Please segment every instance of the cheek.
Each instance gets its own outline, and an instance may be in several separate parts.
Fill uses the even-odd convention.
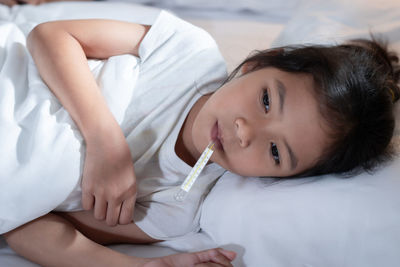
[[[242,151],[237,153],[223,154],[216,153],[216,163],[217,163],[226,169],[234,173],[244,176],[265,176],[272,175],[272,166],[269,166],[266,157],[259,152],[255,152],[247,151],[249,152]]]

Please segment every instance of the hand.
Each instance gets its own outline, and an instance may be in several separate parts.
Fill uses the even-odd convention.
[[[176,254],[152,260],[146,263],[143,267],[181,267],[194,266],[198,267],[215,266],[230,267],[232,266],[231,262],[236,256],[236,252],[229,251],[219,248],[215,249],[211,249],[203,251],[191,253],[186,253]]]
[[[26,4],[37,5],[49,2],[53,2],[66,1],[64,0],[0,0],[0,4],[2,4],[6,5],[10,7],[19,4]],[[85,0],[80,0],[83,1],[87,1]],[[72,1],[74,0],[69,0]],[[87,0],[89,1],[91,0]]]
[[[18,4],[25,4],[38,5],[43,3],[50,2],[49,0],[17,0]]]
[[[127,224],[131,222],[136,198],[136,179],[132,160],[129,148],[121,131],[119,135],[112,134],[107,136],[99,134],[95,139],[85,143],[87,147],[83,174],[82,187],[82,205],[85,210],[89,210],[94,208],[94,217],[99,220],[105,220],[108,225],[113,226],[117,224]]]
[[[0,0],[0,4],[6,5],[10,7],[15,5],[18,4],[17,0]]]
[[[47,2],[49,2],[49,0],[0,0],[0,4],[3,4],[9,6],[9,7],[20,4],[29,4],[36,5],[41,4]],[[50,0],[53,1],[55,0]]]

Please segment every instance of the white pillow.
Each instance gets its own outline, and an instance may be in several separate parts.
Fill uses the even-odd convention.
[[[383,0],[379,1],[369,0],[354,0],[350,1],[344,0],[309,0],[303,2],[301,7],[295,14],[288,23],[277,39],[273,42],[273,46],[280,46],[290,44],[316,43],[325,44],[339,43],[350,38],[369,37],[370,33],[381,35],[388,39],[392,45],[400,49],[400,1],[390,0]]]
[[[398,251],[400,244],[400,158],[373,175],[364,174],[348,179],[329,176],[287,180],[244,178],[227,172],[215,186],[207,198],[202,209],[201,227],[218,245],[238,251],[239,256],[235,266],[272,266],[276,267],[299,266],[353,266],[374,267],[378,266],[393,267],[398,266],[400,259]]]
[[[239,255],[234,266],[272,266],[276,267],[299,266],[355,266],[372,267],[379,266],[392,267],[399,266],[400,260],[400,190],[400,156],[385,165],[372,175],[365,173],[346,179],[330,175],[298,179],[244,178],[228,172],[219,180],[206,199],[202,210],[201,227],[218,244],[237,251]],[[380,2],[324,1],[311,1],[300,9],[297,14],[288,24],[276,41],[274,46],[307,42],[330,43],[354,37],[369,37],[369,31],[384,33],[391,41],[391,47],[400,52],[400,1]],[[400,103],[396,103],[396,113],[397,119],[394,141],[400,146]]]
[[[125,0],[130,2],[143,4],[147,5],[158,6],[158,7],[163,6],[183,8],[206,9],[215,9],[231,11],[251,11],[257,13],[270,13],[277,10],[282,9],[294,9],[303,0],[288,0],[290,1],[271,0],[267,1],[263,0],[231,1],[233,0]]]

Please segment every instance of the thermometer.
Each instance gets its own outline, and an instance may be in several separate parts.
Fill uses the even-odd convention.
[[[215,144],[211,141],[210,143],[203,152],[193,168],[182,184],[179,190],[174,196],[175,200],[180,202],[184,200],[186,196],[198,177],[209,160],[214,151],[215,147],[214,149]]]

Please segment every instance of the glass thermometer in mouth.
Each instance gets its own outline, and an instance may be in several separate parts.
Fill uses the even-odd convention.
[[[215,149],[215,145],[213,141],[212,140],[203,152],[193,168],[182,184],[179,190],[174,196],[175,200],[181,202],[185,199],[189,191],[202,171],[209,160]]]

